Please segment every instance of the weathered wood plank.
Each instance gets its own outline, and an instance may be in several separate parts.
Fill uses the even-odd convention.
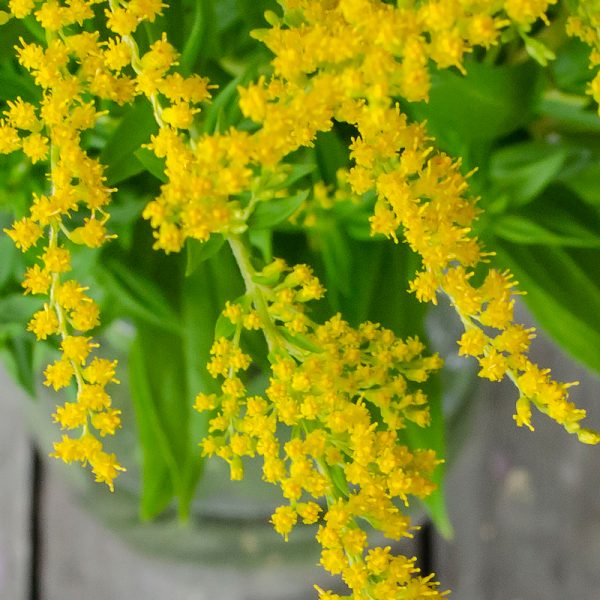
[[[513,421],[515,391],[511,384],[494,385],[487,383],[481,385],[474,425],[463,452],[451,472],[448,487],[450,513],[456,530],[455,539],[450,544],[438,539],[436,558],[439,576],[444,585],[454,590],[453,596],[462,600],[562,600],[566,599],[591,600],[600,597],[600,496],[597,491],[600,484],[600,450],[580,443],[543,415],[535,415],[536,432],[516,428]],[[536,343],[537,360],[543,365],[551,368],[555,377],[562,381],[581,380],[581,385],[571,390],[571,396],[577,404],[588,409],[592,426],[600,427],[600,381],[575,365],[549,342],[543,339]]]
[[[23,600],[27,597],[29,584],[29,563],[30,557],[29,534],[31,471],[32,458],[29,439],[23,423],[22,405],[30,400],[12,383],[1,364],[0,366],[0,458],[0,599],[5,600]]]
[[[44,556],[42,567],[42,600],[112,600],[116,598],[143,598],[147,600],[273,600],[313,600],[317,596],[311,585],[316,582],[326,589],[335,587],[336,582],[328,579],[322,570],[316,566],[317,556],[310,557],[303,565],[287,566],[274,555],[267,565],[257,569],[176,562],[149,557],[130,547],[96,520],[76,502],[64,484],[64,480],[50,467],[45,478],[43,524]],[[414,544],[403,543],[403,550],[410,555],[415,554]]]
[[[44,557],[42,565],[42,600],[112,600],[116,598],[143,598],[147,600],[214,600],[306,600],[315,598],[312,582],[328,585],[320,569],[316,567],[317,556],[311,557],[303,566],[287,567],[275,555],[267,565],[255,570],[246,568],[175,562],[145,556],[129,546],[114,533],[98,522],[80,506],[66,487],[63,478],[52,468],[48,468],[44,489],[43,533],[44,545]]]

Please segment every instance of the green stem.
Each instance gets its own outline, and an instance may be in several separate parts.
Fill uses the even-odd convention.
[[[244,281],[247,293],[251,298],[254,306],[262,322],[262,328],[269,350],[272,351],[281,345],[279,333],[269,314],[266,300],[259,285],[255,283],[253,277],[256,273],[252,265],[250,257],[250,253],[246,245],[238,236],[230,235],[227,239]]]

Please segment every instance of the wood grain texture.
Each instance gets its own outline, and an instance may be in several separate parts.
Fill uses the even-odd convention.
[[[542,415],[535,415],[536,433],[516,428],[512,419],[516,392],[511,385],[481,383],[477,392],[477,402],[461,454],[450,471],[448,490],[456,536],[451,544],[435,537],[433,563],[444,588],[454,589],[453,598],[463,600],[598,600],[600,593],[600,449],[584,446]],[[282,557],[274,556],[260,569],[175,562],[148,557],[91,517],[94,507],[82,507],[55,465],[46,470],[42,498],[42,557],[41,600],[117,600],[123,598],[143,598],[147,600],[307,600],[315,597],[312,581],[328,587],[314,556],[308,557],[303,567],[286,567]],[[28,600],[30,475],[31,465],[28,436],[19,410],[26,399],[3,379],[0,383],[0,475],[2,483],[0,498],[0,599],[5,600]],[[600,381],[571,363],[546,340],[536,343],[536,359],[561,380],[580,379],[581,385],[571,390],[574,400],[589,409],[592,425],[600,426]],[[407,554],[415,554],[415,545],[405,547]]]
[[[29,439],[25,432],[23,420],[23,405],[29,401],[26,397],[10,380],[7,374],[0,367],[0,536],[0,600],[23,600],[27,597],[29,586],[29,563],[30,557],[29,534],[31,475],[32,456]]]
[[[470,435],[462,453],[451,472],[448,484],[449,509],[455,528],[455,539],[449,543],[437,538],[435,547],[438,575],[445,586],[454,590],[453,597],[465,600],[598,600],[600,594],[600,450],[580,443],[541,413],[534,416],[535,432],[515,427],[512,419],[516,391],[511,384],[482,383]],[[576,366],[546,339],[536,342],[536,358],[543,366],[551,368],[556,379],[563,381],[580,380],[580,386],[571,389],[571,397],[579,405],[588,409],[590,425],[600,428],[600,380]]]
[[[98,522],[76,502],[54,470],[50,469],[45,485],[43,522],[45,545],[42,585],[44,591],[43,600],[110,600],[124,598],[143,598],[147,600],[303,600],[316,597],[310,582],[319,580],[322,585],[327,585],[316,564],[316,556],[301,567],[288,568],[274,557],[270,564],[256,570],[192,563],[172,562],[149,557],[132,548]]]

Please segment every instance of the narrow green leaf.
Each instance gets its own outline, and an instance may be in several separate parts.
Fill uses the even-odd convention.
[[[555,53],[542,42],[540,40],[521,32],[521,38],[523,39],[527,53],[538,63],[545,68],[551,60],[552,62],[556,57]]]
[[[344,471],[339,465],[328,466],[329,475],[337,491],[336,497],[347,498],[349,493],[349,488],[348,483],[345,476]]]
[[[34,344],[39,343],[34,340],[33,336],[25,335],[20,335],[8,339],[0,350],[4,364],[13,378],[32,398],[36,398],[36,374],[34,370]]]
[[[207,27],[207,22],[210,22],[210,18],[214,10],[211,3],[206,0],[194,0],[193,5],[193,15],[190,33],[187,39],[181,56],[180,63],[182,71],[186,74],[192,73],[197,62],[200,54]]]
[[[9,294],[0,299],[0,324],[17,323],[23,326],[30,319],[34,312],[42,308],[42,300],[38,297],[26,296],[16,293],[14,294]],[[33,340],[33,334],[27,334],[32,336]]]
[[[359,242],[354,241],[352,245],[352,251],[354,259],[353,273],[359,273],[361,277],[353,277],[352,295],[341,299],[340,310],[353,326],[357,326],[371,317],[371,306],[376,295],[380,284],[381,265],[384,259],[384,249],[388,242],[377,241]]]
[[[563,166],[568,155],[568,151],[565,148],[533,141],[529,141],[524,143],[511,145],[501,149],[492,155],[489,166],[489,177],[498,190],[508,194],[510,205],[521,206],[531,201],[557,176]]]
[[[253,229],[259,229],[272,228],[284,222],[300,208],[308,196],[310,190],[303,190],[292,196],[287,198],[270,200],[259,203],[254,211],[248,220],[248,226]]]
[[[307,175],[313,172],[316,168],[315,164],[308,163],[306,164],[292,164],[290,169],[284,181],[280,184],[279,189],[285,189],[291,186],[298,181]]]
[[[588,248],[600,248],[600,236],[581,228],[580,235],[571,235],[554,232],[526,217],[518,215],[500,215],[493,223],[493,230],[496,235],[513,243],[531,245],[562,246]]]
[[[432,85],[429,102],[411,104],[408,108],[415,118],[428,121],[428,131],[439,140],[448,143],[455,143],[457,139],[462,143],[477,140],[491,140],[508,134],[518,129],[529,120],[540,90],[539,84],[541,68],[533,62],[491,68],[486,65],[469,60],[466,66],[468,75],[464,76],[445,70],[432,72]],[[449,140],[447,132],[452,132],[456,139]]]
[[[575,358],[600,374],[600,286],[593,268],[564,249],[540,246],[518,246],[497,240],[494,246],[497,253],[496,260],[501,266],[510,268],[527,293],[523,298],[541,326],[567,351]],[[599,260],[598,253],[589,251],[589,260],[597,264]]]
[[[220,337],[230,338],[235,334],[236,327],[224,314],[220,314],[217,319],[215,323],[214,330],[214,338],[217,339],[222,338]]]
[[[287,329],[280,328],[280,332],[285,339],[291,344],[299,348],[306,350],[310,352],[318,353],[323,352],[322,348],[305,336],[301,334],[293,334],[286,330]]]
[[[562,179],[563,183],[580,196],[582,200],[595,207],[600,209],[600,164],[594,163],[573,173],[568,177]],[[595,115],[595,118],[600,125],[600,119]]]
[[[349,155],[348,146],[342,141],[335,128],[328,132],[320,132],[315,141],[315,151],[320,173],[323,180],[328,184],[332,185],[336,184],[337,178],[337,172],[340,168],[348,166],[349,162]]]
[[[273,233],[268,229],[258,229],[260,230],[251,229],[248,233],[249,241],[252,246],[260,251],[263,260],[266,265],[273,260]]]
[[[165,159],[157,157],[152,151],[146,148],[140,148],[133,153],[143,167],[150,173],[159,180],[165,184],[168,180],[168,179],[165,173]]]
[[[322,220],[321,225],[316,232],[314,238],[314,244],[320,251],[325,267],[326,274],[325,285],[330,295],[330,300],[337,311],[340,307],[340,296],[351,296],[353,291],[352,278],[352,265],[355,255],[352,251],[351,241],[335,221],[330,220]]]
[[[220,234],[212,234],[206,242],[201,242],[189,237],[186,243],[187,254],[187,258],[185,276],[188,277],[198,268],[200,264],[214,255],[219,251],[225,242],[225,238]]]
[[[30,14],[23,18],[21,21],[29,33],[33,35],[35,39],[43,44],[47,43],[46,35],[46,31],[32,14]]]
[[[169,443],[168,437],[163,428],[155,404],[149,378],[149,366],[144,345],[140,338],[133,343],[130,350],[128,363],[130,392],[134,408],[142,456],[142,489],[140,511],[142,519],[152,519],[162,512],[173,498],[175,486],[174,482],[178,479],[177,464]]]
[[[237,87],[242,84],[244,77],[238,76],[231,80],[217,95],[203,112],[204,123],[202,128],[203,132],[211,134],[217,131],[221,131],[225,125],[222,118],[228,107],[234,103],[237,96]]]
[[[144,170],[144,166],[136,156],[135,152],[140,149],[142,144],[149,142],[151,134],[156,133],[157,127],[150,103],[143,102],[134,105],[125,115],[111,137],[107,142],[100,154],[99,159],[107,168],[105,173],[107,178],[107,185],[114,185]]]
[[[120,304],[126,313],[137,318],[169,331],[179,331],[181,326],[178,316],[175,312],[162,292],[152,281],[133,271],[117,261],[108,261],[98,271],[98,278],[107,290],[113,297],[114,302]]]
[[[0,235],[0,256],[2,259],[0,262],[0,289],[11,279],[15,270],[18,257],[18,251],[9,237],[5,235]],[[2,312],[0,309],[0,315]]]
[[[579,133],[596,133],[600,132],[600,119],[589,98],[585,96],[573,95],[564,94],[556,90],[551,90],[544,95],[538,106],[538,113],[542,116],[553,120],[553,129],[561,132],[565,131]]]
[[[35,86],[30,78],[26,76],[22,76],[6,71],[0,72],[0,100],[13,100],[20,96],[24,101],[35,102],[39,101],[41,94],[40,90]]]

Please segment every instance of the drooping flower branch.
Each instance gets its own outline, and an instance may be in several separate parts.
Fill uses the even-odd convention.
[[[123,105],[142,95],[151,104],[158,131],[146,144],[164,164],[166,181],[142,213],[154,229],[155,249],[178,253],[189,238],[205,243],[217,234],[227,240],[246,286],[245,296],[223,307],[225,324],[213,344],[207,371],[222,384],[220,394],[198,393],[195,408],[211,412],[208,436],[201,442],[203,455],[226,459],[233,479],[243,478],[243,457],[261,456],[264,480],[279,485],[286,502],[271,516],[275,529],[286,538],[299,521],[318,525],[322,564],[331,574],[340,574],[355,598],[443,598],[431,575],[423,577],[412,559],[392,555],[389,547],[369,547],[367,525],[394,539],[411,535],[410,520],[401,510],[411,497],[424,498],[434,490],[432,475],[439,460],[430,449],[408,449],[397,434],[409,421],[427,427],[430,417],[427,397],[419,385],[442,365],[416,338],[400,340],[392,331],[370,321],[353,328],[338,314],[320,324],[312,319],[306,303],[323,297],[325,290],[308,265],[289,266],[279,258],[260,267],[246,236],[262,206],[279,203],[285,198],[290,153],[313,144],[317,135],[345,122],[355,132],[348,149],[352,165],[343,180],[359,202],[367,192],[377,196],[369,222],[372,233],[406,243],[421,258],[421,268],[408,285],[419,300],[436,303],[439,293],[448,296],[464,325],[459,354],[477,357],[481,376],[496,382],[508,376],[519,389],[515,420],[531,428],[531,404],[589,444],[600,441],[598,434],[580,426],[586,413],[568,401],[568,384],[558,383],[526,356],[534,331],[514,322],[515,283],[510,274],[489,267],[489,256],[472,231],[478,211],[459,161],[437,150],[423,123],[411,122],[399,103],[428,100],[431,68],[466,70],[465,56],[476,48],[497,45],[503,32],[512,28],[524,36],[554,2],[545,0],[388,2],[372,0],[281,0],[282,15],[267,14],[271,27],[254,33],[273,53],[270,75],[239,89],[239,108],[253,126],[199,134],[196,124],[201,103],[209,98],[209,81],[197,75],[185,77],[177,71],[178,54],[164,33],[142,53],[135,37],[141,23],[154,21],[165,6],[154,0],[57,3],[10,0],[15,19],[32,13],[48,35],[45,44],[20,44],[18,58],[42,90],[39,106],[17,99],[9,105],[0,124],[0,153],[22,150],[32,162],[49,161],[49,192],[33,198],[29,214],[17,221],[7,233],[24,252],[46,240],[37,262],[25,274],[25,292],[44,295],[47,301],[28,326],[39,340],[58,335],[62,356],[45,370],[46,384],[58,390],[75,383],[77,399],[58,408],[54,417],[63,428],[81,430],[81,438],[65,437],[54,446],[57,458],[91,464],[97,479],[111,486],[121,467],[96,437],[116,432],[120,417],[104,387],[115,380],[116,362],[97,357],[97,342],[85,335],[99,324],[99,310],[81,283],[65,277],[71,271],[70,248],[79,243],[96,249],[111,238],[106,229],[111,191],[104,184],[103,166],[81,148],[81,133],[97,125],[97,99]],[[262,330],[268,347],[269,381],[264,393],[248,394],[247,387],[253,357],[244,348],[249,330]],[[590,42],[595,17],[582,9],[569,23],[571,32]],[[101,5],[109,36],[84,30],[95,4]],[[310,192],[315,200],[323,196],[318,185],[299,197],[298,207]],[[332,600],[339,596],[319,589],[322,598]]]

